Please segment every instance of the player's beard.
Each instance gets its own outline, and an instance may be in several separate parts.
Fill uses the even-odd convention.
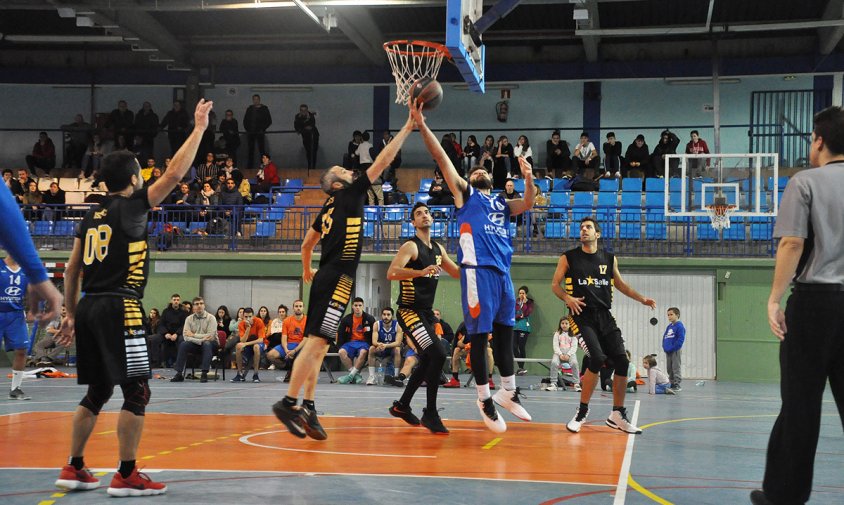
[[[484,190],[492,189],[492,184],[491,180],[485,177],[479,177],[472,180],[471,184],[475,189]]]

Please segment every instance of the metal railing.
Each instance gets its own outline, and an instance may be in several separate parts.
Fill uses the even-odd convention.
[[[718,257],[774,257],[777,244],[771,237],[775,217],[734,217],[730,229],[715,232],[707,218],[665,216],[661,213],[643,209],[568,209],[536,206],[532,211],[513,218],[509,227],[515,253],[519,255],[556,255],[579,244],[579,221],[583,216],[594,215],[602,226],[601,246],[620,256]],[[149,225],[149,245],[151,249],[163,251],[241,251],[298,253],[305,234],[320,211],[320,207],[283,207],[275,205],[207,207],[172,205],[151,210]],[[366,206],[363,236],[363,251],[369,253],[394,253],[402,243],[414,235],[415,231],[409,220],[411,206]],[[76,226],[87,208],[83,205],[57,206],[41,206],[22,210],[31,220],[30,229],[36,246],[43,249],[69,250],[72,246]],[[459,237],[454,206],[431,206],[435,220],[431,235],[453,253],[458,249]]]

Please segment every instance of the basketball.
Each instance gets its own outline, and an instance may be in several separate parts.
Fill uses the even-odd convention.
[[[658,320],[656,317],[652,317],[649,322],[650,322],[651,325],[655,326],[658,324]]]
[[[411,87],[411,96],[423,104],[423,110],[431,110],[435,108],[442,102],[443,94],[442,88],[438,81],[429,77],[423,77],[415,82]]]

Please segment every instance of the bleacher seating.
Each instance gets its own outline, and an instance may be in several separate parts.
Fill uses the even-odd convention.
[[[619,192],[619,179],[615,178],[603,178],[599,180],[599,192]]]

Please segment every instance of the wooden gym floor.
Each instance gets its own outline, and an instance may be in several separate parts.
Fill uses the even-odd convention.
[[[436,437],[423,428],[413,428],[387,414],[386,409],[402,390],[393,387],[329,384],[324,377],[318,387],[317,407],[330,438],[324,442],[293,438],[272,416],[268,407],[286,391],[273,372],[264,371],[261,384],[151,382],[152,394],[138,461],[153,478],[168,483],[168,494],[150,499],[158,503],[311,503],[316,504],[383,503],[465,504],[748,503],[747,495],[761,480],[768,434],[779,406],[777,386],[710,382],[699,388],[690,380],[676,397],[628,394],[628,407],[645,433],[632,437],[604,426],[611,403],[609,394],[595,391],[588,423],[580,434],[569,434],[562,425],[572,417],[580,396],[572,391],[528,391],[528,384],[540,382],[538,377],[519,378],[527,396],[523,401],[535,420],[526,424],[503,412],[509,431],[499,436],[485,429],[474,404],[475,389],[440,390],[441,414],[452,434]],[[60,493],[51,486],[66,459],[72,412],[85,390],[70,379],[36,379],[23,382],[31,401],[0,401],[0,504],[58,505],[109,502],[105,489],[116,465],[116,414],[122,401],[119,389],[104,410],[88,446],[85,462],[101,476],[103,487],[90,492]],[[811,503],[844,504],[844,438],[830,396],[826,400]],[[413,409],[421,415],[425,390],[417,394]]]

